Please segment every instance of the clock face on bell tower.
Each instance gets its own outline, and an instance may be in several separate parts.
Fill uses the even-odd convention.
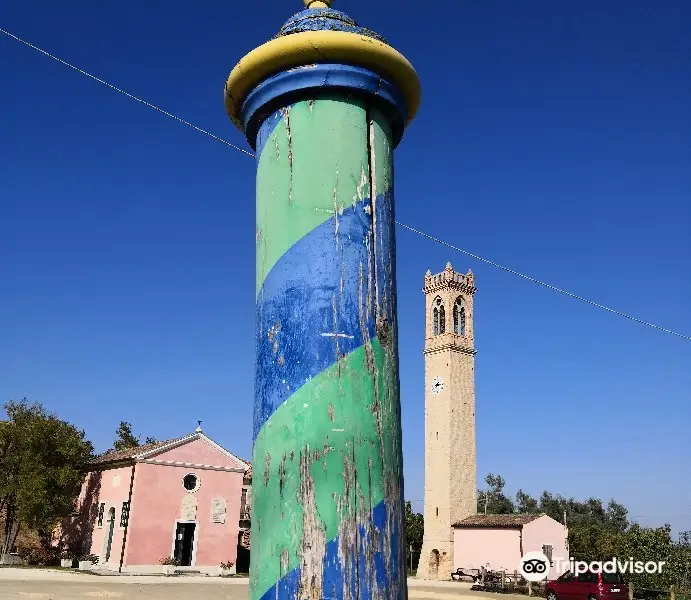
[[[431,390],[434,395],[439,394],[444,388],[444,380],[442,377],[438,376],[436,377],[435,377],[432,383]]]

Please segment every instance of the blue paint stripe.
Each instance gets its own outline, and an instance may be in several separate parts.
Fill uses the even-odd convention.
[[[261,156],[263,149],[278,123],[280,123],[282,117],[281,117],[280,108],[264,120],[258,130],[256,137],[256,149],[255,154],[258,163]]]
[[[402,524],[397,522],[389,512],[383,500],[372,510],[372,522],[375,532],[374,536],[364,526],[360,526],[357,541],[358,546],[347,549],[346,573],[339,557],[340,535],[328,542],[323,562],[322,596],[323,600],[343,600],[346,595],[345,585],[350,588],[350,597],[362,600],[372,600],[372,593],[375,587],[367,576],[373,576],[381,598],[399,598],[403,600],[407,597],[406,567],[405,562],[404,541],[402,537]],[[279,580],[276,584],[262,594],[261,600],[294,600],[298,597],[301,569],[297,567]],[[387,541],[385,530],[388,517],[392,517],[389,551],[389,565],[386,569],[384,545]],[[368,567],[373,556],[373,567],[368,572]]]
[[[250,144],[254,147],[254,138],[260,136],[255,133],[261,128],[267,110],[281,98],[304,99],[321,97],[325,94],[337,94],[341,97],[350,93],[365,96],[369,102],[375,102],[385,110],[391,122],[390,138],[393,148],[397,146],[401,139],[409,114],[407,103],[404,95],[397,86],[373,71],[352,65],[326,63],[298,67],[283,71],[265,79],[254,88],[244,101],[241,113],[245,133]]]
[[[259,292],[256,310],[256,374],[254,424],[254,440],[271,414],[300,387],[375,336],[374,275],[376,259],[371,244],[371,218],[368,213],[372,203],[367,199],[353,205],[320,225],[296,242],[270,270]],[[380,205],[391,204],[393,197]],[[380,287],[387,284],[381,279]]]

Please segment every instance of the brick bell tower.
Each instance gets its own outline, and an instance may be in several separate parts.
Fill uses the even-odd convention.
[[[425,304],[425,479],[424,506],[424,538],[417,574],[420,579],[449,580],[453,569],[453,534],[452,525],[477,511],[474,357],[473,299],[475,291],[474,276],[470,270],[465,274],[455,271],[448,262],[445,271],[435,275],[427,271],[424,282]]]

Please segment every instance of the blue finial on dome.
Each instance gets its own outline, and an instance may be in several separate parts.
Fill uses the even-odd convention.
[[[332,9],[324,2],[317,1],[311,4],[319,6],[315,8],[309,8],[294,15],[283,25],[274,39],[297,33],[312,31],[340,31],[362,35],[387,43],[386,39],[377,33],[361,26],[345,13]]]

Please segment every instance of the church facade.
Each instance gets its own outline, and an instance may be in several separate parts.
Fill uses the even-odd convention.
[[[72,516],[63,523],[59,533],[59,544],[80,554],[90,554],[98,556],[98,568],[129,573],[163,572],[162,560],[175,561],[177,570],[220,573],[220,563],[248,562],[249,539],[251,495],[251,465],[222,448],[199,430],[179,438],[105,454],[92,460]]]

